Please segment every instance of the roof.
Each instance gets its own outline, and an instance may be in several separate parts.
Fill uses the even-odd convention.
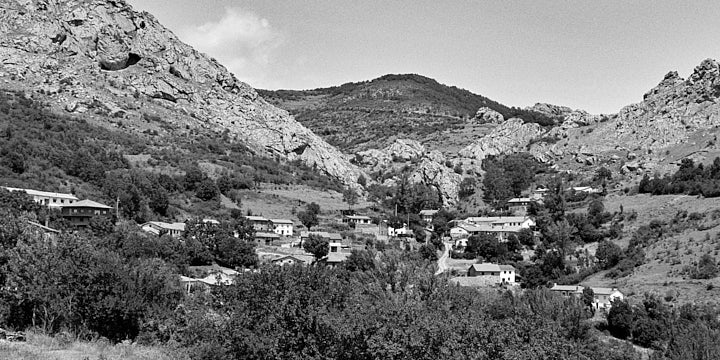
[[[2,187],[9,191],[23,191],[30,195],[37,196],[41,196],[59,198],[69,199],[74,200],[78,200],[78,198],[72,194],[64,193],[49,192],[30,189],[15,188],[7,187]]]
[[[271,262],[277,262],[282,261],[288,259],[294,259],[300,262],[307,263],[312,263],[314,259],[315,258],[311,255],[286,255],[271,260]]]
[[[254,216],[248,215],[250,216],[246,216],[246,219],[252,221],[264,221],[262,222],[271,221],[261,216]]]
[[[346,253],[338,252],[331,252],[330,254],[329,252],[325,260],[328,263],[337,263],[345,261],[350,254]]]
[[[582,292],[584,288],[582,286],[576,285],[560,285],[554,284],[554,286],[549,290],[554,291],[565,291],[578,292]]]
[[[342,240],[342,235],[341,235],[337,233],[321,232],[317,231],[310,232],[306,231],[301,231],[301,237],[309,237],[310,234],[318,235],[322,237],[323,238],[331,240]]]
[[[437,213],[440,210],[421,210],[419,214],[422,215],[427,215],[431,216]]]
[[[471,266],[475,271],[484,272],[490,272],[511,271],[515,271],[515,268],[510,265],[501,265],[490,263],[483,263],[479,264],[472,264]]]
[[[292,220],[284,219],[270,219],[271,222],[277,224],[293,224],[293,222]]]
[[[56,233],[60,233],[60,231],[56,229],[51,228],[47,226],[45,226],[39,223],[31,221],[28,221],[29,224],[47,232]]]
[[[615,288],[594,287],[593,287],[592,289],[594,294],[601,295],[609,295],[617,291],[618,293],[619,291],[619,290]]]
[[[526,203],[533,202],[533,200],[529,198],[513,198],[507,201],[509,203]]]
[[[519,222],[521,223],[525,221],[530,219],[529,217],[521,216],[505,216],[503,217],[469,217],[465,220],[468,222],[475,223],[483,223],[487,222],[492,223],[500,223]]]
[[[185,228],[186,224],[182,222],[168,223],[157,221],[151,221],[141,225],[141,227],[150,224],[162,229],[169,230],[185,231]]]
[[[61,207],[73,208],[76,207],[87,207],[91,208],[108,209],[113,209],[112,207],[90,200],[85,200],[79,201],[72,204],[68,204]]]
[[[345,217],[349,219],[356,219],[371,220],[371,218],[367,216],[361,215],[346,215]]]
[[[276,233],[260,232],[256,232],[255,235],[256,238],[279,238],[280,236],[280,235]]]

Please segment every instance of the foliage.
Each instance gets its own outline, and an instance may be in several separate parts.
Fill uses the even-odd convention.
[[[438,259],[437,252],[436,248],[431,244],[424,244],[420,246],[419,251],[420,256],[424,259],[434,261]]]
[[[316,234],[310,234],[307,240],[303,244],[304,250],[310,253],[314,256],[317,261],[324,257],[328,254],[329,250],[329,244],[327,240]]]
[[[696,279],[711,279],[717,276],[718,269],[714,258],[709,254],[704,254],[700,259],[698,263],[696,268],[691,270],[690,273],[691,278]]]
[[[318,204],[312,202],[306,206],[306,210],[302,211],[297,214],[298,218],[305,227],[309,230],[314,226],[317,226],[319,223],[318,215],[320,212],[320,208]]]
[[[649,193],[654,195],[669,194],[678,194],[701,195],[705,197],[716,197],[720,196],[720,157],[716,157],[711,165],[706,167],[702,164],[695,165],[692,159],[686,158],[682,160],[679,169],[674,174],[663,177],[656,176],[650,180],[647,174],[641,179],[638,189],[639,193]]]
[[[617,264],[621,260],[623,256],[623,252],[621,248],[613,242],[609,241],[601,241],[598,245],[595,255],[599,264],[603,269],[607,269],[611,268]]]
[[[521,192],[529,187],[534,180],[536,173],[540,172],[545,170],[544,166],[535,159],[532,155],[525,153],[515,153],[498,157],[490,156],[481,163],[486,174],[483,179],[484,193],[485,200],[489,202],[498,201],[503,203],[512,197],[520,196]]]

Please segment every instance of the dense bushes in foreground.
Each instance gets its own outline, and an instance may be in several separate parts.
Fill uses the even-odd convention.
[[[641,193],[649,193],[654,195],[671,194],[678,194],[701,195],[705,197],[720,197],[720,157],[716,157],[712,164],[705,166],[702,164],[695,165],[692,159],[683,159],[679,168],[675,174],[662,177],[656,176],[652,179],[645,175],[639,184],[638,191]]]

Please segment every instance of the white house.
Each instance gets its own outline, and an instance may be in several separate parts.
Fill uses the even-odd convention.
[[[590,287],[594,294],[593,303],[593,307],[596,309],[609,309],[611,306],[611,301],[616,300],[624,300],[624,295],[616,288]],[[582,296],[585,287],[578,285],[560,285],[554,284],[550,290],[565,296],[574,296],[578,297]]]
[[[274,232],[279,235],[284,236],[293,236],[293,223],[291,220],[283,219],[272,219],[270,220],[274,228]]]
[[[419,214],[421,216],[422,220],[426,222],[428,224],[432,223],[435,214],[440,211],[438,210],[424,209],[426,210],[421,210]]]
[[[255,216],[249,215],[244,217],[250,222],[256,232],[265,232],[272,231],[272,225],[270,220],[261,216]]]
[[[515,268],[510,265],[502,265],[490,263],[482,263],[480,264],[472,264],[468,270],[467,276],[471,277],[480,276],[488,276],[494,279],[494,283],[511,284],[515,284]]]
[[[347,223],[349,224],[351,223],[357,225],[366,225],[371,224],[371,218],[367,216],[359,215],[345,215],[342,220],[343,223]]]
[[[513,198],[509,200],[508,199],[507,204],[508,210],[516,214],[524,215],[528,212],[529,205],[535,201],[530,198]]]
[[[456,226],[450,229],[450,237],[455,240],[483,233],[495,235],[499,241],[507,241],[510,235],[518,233],[522,229],[534,227],[535,223],[531,218],[527,217],[511,216],[513,217],[470,217],[465,220],[460,222],[456,222]]]
[[[414,235],[412,230],[408,227],[407,228],[407,224],[403,224],[403,227],[399,228],[394,228],[390,226],[387,227],[388,236],[393,237],[410,237]]]
[[[66,205],[72,204],[80,200],[78,198],[71,194],[51,192],[42,191],[30,189],[15,188],[7,187],[2,187],[6,190],[12,192],[19,191],[24,192],[31,196],[36,203],[52,208],[61,207]]]
[[[272,264],[281,266],[293,264],[299,264],[306,265],[310,264],[314,261],[314,257],[311,255],[286,255],[272,260],[271,261]]]
[[[142,230],[155,235],[159,235],[162,233],[166,233],[174,237],[180,237],[184,234],[186,224],[181,222],[169,223],[162,222],[156,221],[151,221],[140,225]]]

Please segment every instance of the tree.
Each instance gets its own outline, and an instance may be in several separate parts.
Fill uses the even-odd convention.
[[[352,206],[356,204],[358,200],[358,194],[352,189],[348,187],[343,192],[343,201],[347,203],[348,204],[350,209],[352,209]]]
[[[607,317],[608,325],[608,329],[613,336],[622,339],[627,339],[631,334],[633,326],[633,311],[627,300],[614,299],[611,303],[611,308]]]
[[[717,266],[715,260],[712,256],[708,254],[704,254],[701,258],[699,262],[696,271],[692,272],[692,277],[696,279],[711,279],[717,276]]]
[[[617,264],[622,259],[623,255],[623,251],[619,246],[612,242],[607,240],[599,243],[596,252],[595,256],[599,264],[603,269],[607,269],[611,268]]]
[[[209,178],[205,178],[205,179],[201,181],[196,187],[196,192],[195,194],[199,199],[207,201],[212,200],[218,198],[219,194],[218,188],[213,180]]]
[[[360,174],[357,180],[357,183],[364,188],[365,186],[366,188],[367,181],[364,175]]]
[[[591,308],[593,307],[594,299],[594,293],[593,289],[589,287],[585,287],[583,290],[582,296],[582,300],[585,305],[586,306]]]
[[[186,191],[194,191],[199,183],[205,179],[206,175],[202,171],[197,165],[193,165],[186,170],[186,173],[183,179],[183,185]]]
[[[432,225],[435,232],[441,236],[445,235],[451,228],[450,223],[455,217],[453,213],[442,208],[433,216],[432,221]]]
[[[315,261],[319,260],[327,255],[329,251],[329,245],[328,241],[319,235],[315,234],[310,234],[307,241],[303,244],[303,248],[310,253],[315,257]]]
[[[352,250],[350,254],[347,258],[343,265],[346,269],[353,272],[356,271],[369,271],[375,269],[374,257],[372,252],[368,250]]]
[[[314,226],[319,224],[318,214],[320,211],[319,205],[313,202],[313,203],[307,205],[305,210],[298,213],[297,215],[302,224],[309,230]]]
[[[426,243],[426,244],[421,245],[418,251],[419,251],[420,256],[424,259],[428,260],[435,261],[438,259],[437,254],[437,252],[434,246]]]
[[[534,247],[535,243],[535,238],[533,230],[529,228],[523,228],[517,233],[518,241],[523,245],[529,247]]]

